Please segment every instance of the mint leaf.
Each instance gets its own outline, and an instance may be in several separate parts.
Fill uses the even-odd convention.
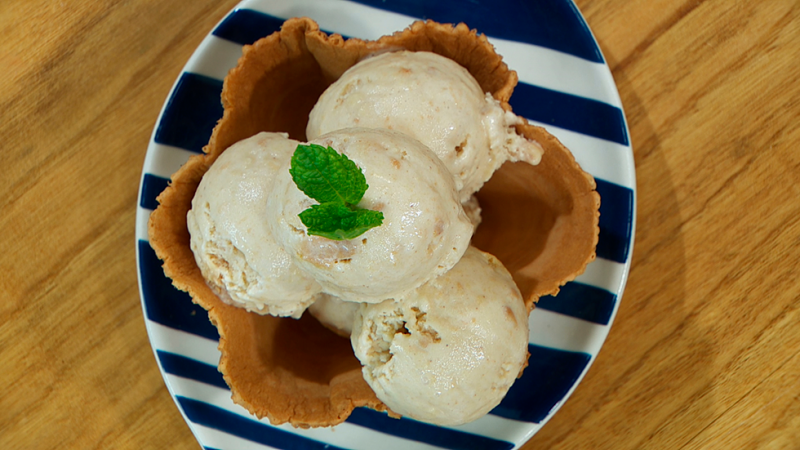
[[[338,202],[328,202],[317,205],[313,205],[298,215],[305,226],[309,235],[316,235],[336,240],[349,240],[359,236],[368,230],[381,225],[383,220],[382,212],[349,206]]]
[[[321,203],[336,202],[355,205],[361,200],[368,187],[365,177],[356,164],[344,155],[331,148],[313,144],[306,145],[300,144],[292,155],[290,173],[294,181],[300,190],[313,199]]]
[[[299,214],[300,219],[306,227],[309,235],[316,235],[335,240],[348,240],[357,237],[370,229],[381,225],[384,218],[381,212],[364,209],[356,206],[368,188],[364,175],[355,163],[332,148],[313,144],[306,145],[299,144],[293,154],[289,171],[298,188],[320,204],[314,205]]]

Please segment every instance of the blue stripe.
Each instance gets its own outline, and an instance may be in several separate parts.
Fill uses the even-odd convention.
[[[329,444],[284,431],[280,429],[243,417],[207,403],[180,396],[175,396],[188,419],[192,422],[258,443],[280,449],[336,450],[341,448]]]
[[[490,413],[506,418],[537,423],[544,419],[557,403],[561,401],[588,364],[590,354],[565,351],[528,344],[528,350],[531,354],[528,366],[501,403]],[[505,449],[514,447],[510,443],[481,436],[423,423],[408,418],[394,419],[383,413],[366,408],[356,408],[346,422],[380,432],[449,449]],[[158,357],[167,373],[227,389],[227,385],[215,366],[158,350]]]
[[[280,30],[283,23],[284,19],[247,9],[237,9],[227,16],[217,27],[212,33],[215,36],[243,45],[249,45],[260,39]]]
[[[566,394],[591,358],[589,354],[562,351],[529,344],[530,361],[521,378],[517,380],[501,404],[493,410],[492,414],[516,420],[540,422]],[[191,302],[189,295],[175,289],[164,275],[159,261],[147,242],[139,240],[140,268],[147,318],[166,326],[215,340],[219,338],[216,328],[210,323],[204,310]],[[424,439],[440,439],[434,435],[427,436],[423,428],[417,428],[411,436],[407,428],[424,427],[429,426],[405,419],[406,423],[388,422],[396,427],[392,430],[383,429],[384,424],[381,420],[357,415],[348,421],[390,434],[401,433],[405,437],[418,435]],[[181,371],[178,375],[220,387],[220,380],[212,377],[201,377],[200,374],[208,374],[208,370],[199,372]]]
[[[552,409],[563,399],[586,367],[591,357],[585,353],[565,351],[529,344],[528,349],[530,353],[529,364],[523,373],[522,377],[517,380],[501,403],[490,413],[510,419],[538,423],[545,419]]]
[[[138,240],[139,258],[139,271],[141,275],[142,291],[146,313],[148,319],[165,326],[190,333],[213,340],[219,340],[219,334],[208,318],[207,312],[201,307],[193,303],[189,294],[179,290],[173,286],[170,279],[166,277],[163,271],[161,262],[147,241]]]
[[[629,144],[624,116],[622,110],[614,106],[595,100],[547,89],[519,81],[509,102],[516,114],[535,121],[628,146]]]
[[[628,257],[632,239],[634,199],[634,194],[631,189],[600,179],[596,179],[597,191],[601,198],[599,225],[599,238],[596,250],[597,256],[624,264]]]
[[[495,450],[506,450],[514,447],[512,443],[463,432],[453,430],[423,423],[408,418],[394,419],[383,413],[366,408],[356,408],[346,422],[384,433],[449,449],[470,450],[480,449]],[[167,352],[157,350],[158,357],[165,372],[225,389],[229,388],[222,375],[216,367],[193,359]]]
[[[629,145],[626,127],[622,110],[611,105],[591,99],[551,90],[521,82],[517,86],[510,102],[516,113],[529,119],[624,145]],[[284,20],[256,11],[241,9],[233,12],[214,30],[213,35],[242,44],[249,44],[278,30]],[[558,2],[565,4],[569,2]]]
[[[273,33],[279,31],[285,19],[257,11],[246,9],[237,9],[227,16],[223,21],[212,33],[214,36],[234,42],[243,45],[251,45],[256,41]],[[331,31],[320,29],[327,34],[335,34]],[[338,33],[347,40],[349,36]]]
[[[561,287],[557,296],[546,296],[539,299],[536,305],[536,309],[542,309],[566,315],[580,319],[603,325],[608,324],[616,302],[616,295],[606,290],[577,282],[570,282]]]
[[[208,142],[214,127],[223,114],[223,108],[221,103],[222,81],[206,76],[185,72],[181,76],[167,104],[156,131],[154,141],[160,144],[169,145],[196,152],[201,154],[203,148]]]
[[[587,25],[575,5],[570,0],[521,0],[505,1],[473,0],[353,0],[357,3],[418,18],[429,19],[443,23],[456,23],[463,22],[482,33],[493,37],[536,45],[567,53],[594,62],[603,63],[603,57]]]
[[[448,449],[469,450],[505,450],[513,448],[515,444],[482,436],[427,424],[406,418],[396,419],[390,417],[386,414],[362,407],[354,409],[347,422],[392,435]]]
[[[229,388],[222,375],[218,370],[216,366],[211,365],[189,358],[176,354],[157,349],[156,353],[163,369],[166,373],[194,380],[225,389]]]
[[[142,184],[140,199],[140,206],[147,209],[154,210],[158,207],[158,203],[157,199],[158,195],[166,189],[169,183],[169,179],[145,173]]]

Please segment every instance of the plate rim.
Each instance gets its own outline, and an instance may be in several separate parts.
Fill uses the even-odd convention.
[[[149,139],[137,194],[137,202],[135,248],[137,280],[141,307],[150,345],[163,380],[175,405],[201,447],[205,445],[195,428],[195,423],[190,420],[178,402],[176,391],[157,354],[156,339],[147,315],[147,307],[145,303],[139,246],[142,234],[147,237],[146,229],[141,231],[142,225],[149,216],[150,210],[144,209],[139,202],[143,191],[145,175],[151,173],[157,145],[155,141],[156,133],[183,74],[190,72],[197,59],[207,52],[212,34],[231,14],[240,9],[248,9],[254,5],[269,3],[269,0],[244,0],[238,3],[219,20],[208,32],[189,58],[178,74],[163,103]],[[616,319],[629,277],[634,249],[637,213],[637,194],[635,164],[629,126],[613,75],[603,54],[602,64],[605,74],[603,82],[618,102],[618,107],[622,113],[622,121],[627,139],[627,151],[622,169],[631,181],[631,186],[625,186],[632,191],[630,230],[627,256],[621,271],[615,303],[597,351],[589,354],[590,359],[568,391],[540,423],[531,423],[528,431],[521,440],[508,440],[515,448],[519,448],[532,438],[541,428],[549,422],[572,395],[592,367],[604,345]],[[588,25],[583,15],[572,0],[557,0],[571,4],[575,12],[584,23],[594,43],[602,55],[602,51],[592,29]],[[271,426],[268,421],[258,421]],[[280,3],[287,0],[279,0],[272,3]]]

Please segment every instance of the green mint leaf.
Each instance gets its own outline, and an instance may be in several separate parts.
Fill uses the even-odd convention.
[[[318,205],[314,205],[299,214],[300,219],[307,228],[308,235],[316,235],[335,240],[347,240],[356,238],[368,230],[381,225],[384,219],[382,212],[348,206],[338,202],[326,202]]]
[[[289,171],[298,188],[310,197],[320,203],[300,213],[299,216],[309,235],[316,235],[335,240],[348,240],[359,236],[370,229],[381,225],[384,217],[381,212],[359,208],[355,205],[361,200],[368,187],[364,175],[355,163],[332,148],[313,144],[306,145],[300,144],[293,154]]]
[[[306,145],[300,144],[296,149],[291,159],[290,173],[298,188],[311,198],[321,203],[336,202],[355,205],[361,200],[368,187],[365,177],[356,164],[344,155],[331,148],[313,144]]]

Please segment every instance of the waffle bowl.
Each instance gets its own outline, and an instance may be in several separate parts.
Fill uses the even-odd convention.
[[[486,39],[462,24],[454,26],[418,21],[407,29],[376,41],[348,40],[321,32],[314,21],[303,18],[287,20],[280,31],[245,48],[238,65],[226,76],[222,94],[224,113],[202,155],[195,155],[173,175],[169,187],[158,197],[159,205],[149,220],[149,242],[163,263],[164,271],[177,288],[190,293],[194,302],[206,309],[220,336],[220,370],[231,389],[233,400],[258,417],[267,417],[273,424],[288,423],[300,427],[332,426],[345,420],[356,406],[366,406],[378,410],[387,410],[362,378],[360,364],[352,352],[349,341],[333,334],[308,315],[298,320],[263,316],[223,303],[206,284],[190,250],[186,218],[195,191],[204,173],[222,152],[232,144],[261,131],[285,131],[293,138],[304,142],[308,114],[322,91],[348,68],[367,55],[399,49],[436,52],[459,63],[471,72],[484,91],[491,92],[506,109],[517,80],[516,73],[508,69]],[[498,257],[511,272],[530,311],[540,296],[557,292],[560,286],[576,277],[593,258],[597,241],[599,200],[593,179],[580,169],[569,151],[543,128],[524,123],[516,131],[544,147],[542,162],[537,166],[506,162],[478,194],[483,210],[483,221],[472,241],[477,247]]]

